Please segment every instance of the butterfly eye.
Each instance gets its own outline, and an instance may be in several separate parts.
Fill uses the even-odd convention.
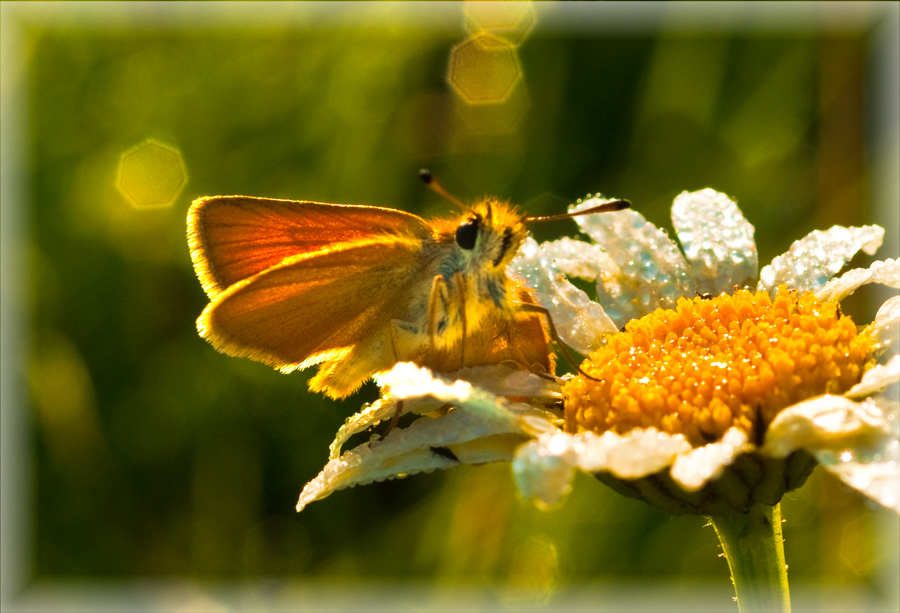
[[[456,231],[456,241],[460,248],[467,250],[472,250],[475,246],[480,226],[480,218],[476,217],[465,221],[459,225]]]

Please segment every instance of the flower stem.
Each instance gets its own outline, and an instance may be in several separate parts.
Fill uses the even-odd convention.
[[[780,506],[755,503],[748,513],[737,513],[710,517],[725,552],[735,588],[739,610],[743,613],[754,611],[767,611],[790,612],[790,600],[783,544]]]

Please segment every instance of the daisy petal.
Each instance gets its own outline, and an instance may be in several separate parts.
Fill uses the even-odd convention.
[[[589,281],[595,282],[597,278],[605,273],[616,269],[615,263],[600,245],[593,244],[565,237],[558,240],[544,243],[540,245],[542,251],[569,277],[577,277]]]
[[[617,435],[611,432],[604,433],[591,447],[587,447],[580,455],[579,466],[590,472],[607,471],[617,477],[625,479],[635,479],[655,473],[670,465],[680,455],[685,453],[691,448],[689,442],[680,434],[676,435],[660,432],[653,428],[634,430],[624,435]],[[607,456],[603,462],[599,462],[598,448],[606,450]]]
[[[893,345],[895,348],[893,353],[897,353],[896,345],[900,344],[900,296],[895,296],[885,301],[885,302],[879,309],[873,322],[870,326],[870,333],[875,341],[877,349],[883,349]]]
[[[666,234],[632,209],[597,215],[590,215],[574,218],[582,230],[604,249],[617,267],[615,271],[597,278],[598,300],[618,328],[630,320],[640,317],[658,308],[673,308],[678,297],[695,294],[695,285],[689,274],[689,267],[677,246]],[[604,201],[596,198],[585,201],[569,210],[579,210],[600,204]]]
[[[562,395],[560,381],[555,378],[548,378],[529,371],[502,364],[500,365],[469,367],[446,374],[447,378],[464,380],[479,388],[496,396],[518,396],[560,399]]]
[[[509,411],[508,402],[463,380],[448,381],[442,377],[434,376],[428,368],[421,367],[413,363],[397,363],[390,371],[380,374],[378,382],[394,400],[405,400],[428,396],[466,408],[466,412],[477,416],[482,421],[495,423],[512,431],[516,429],[517,417]]]
[[[529,237],[521,247],[518,254],[510,265],[510,272],[523,278],[529,286],[537,291],[539,302],[549,310],[558,333],[564,342],[580,353],[586,355],[597,349],[606,334],[617,332],[619,330],[600,305],[590,300],[586,293],[576,287],[567,280],[553,260],[554,249],[545,250]],[[577,241],[571,241],[573,250],[583,246],[584,250],[596,250],[595,246]]]
[[[379,385],[388,390],[393,398],[400,399],[407,399],[430,395],[441,400],[457,400],[464,401],[477,392],[469,382],[458,380],[449,383],[442,378],[434,377],[429,369],[410,362],[402,362],[395,365],[391,370],[379,375],[377,381]]]
[[[900,355],[895,355],[884,365],[877,365],[868,370],[864,375],[861,382],[850,389],[845,395],[851,398],[866,396],[886,388],[889,384],[900,382]]]
[[[383,397],[370,404],[365,404],[358,413],[348,418],[338,431],[330,447],[329,459],[337,459],[340,455],[343,444],[353,436],[393,417],[399,405],[401,416],[410,413],[424,414],[437,410],[447,403],[431,396],[425,396],[412,399],[407,399],[401,404],[395,402],[389,397]]]
[[[556,431],[549,431],[517,449],[513,467],[516,483],[524,498],[534,498],[546,504],[553,504],[569,490],[574,467],[592,473],[607,472],[619,478],[634,479],[658,472],[673,462],[677,456],[690,450],[691,446],[682,435],[670,435],[652,428],[644,430],[633,430],[624,436],[609,432],[599,435],[589,432],[572,435]]]
[[[719,477],[727,466],[731,465],[737,456],[752,449],[744,432],[736,428],[730,428],[720,440],[692,450],[676,458],[670,473],[673,479],[687,491],[692,492],[701,489],[706,483]]]
[[[547,506],[553,505],[571,490],[571,483],[575,467],[574,454],[569,452],[550,453],[546,440],[539,439],[528,442],[517,449],[512,465],[514,478],[520,493],[525,499],[532,500]]]
[[[872,283],[879,283],[894,288],[900,287],[900,260],[890,259],[883,261],[876,261],[869,268],[850,270],[840,277],[831,280],[821,289],[816,292],[816,296],[819,300],[826,301],[840,302],[861,286]]]
[[[330,446],[329,460],[337,459],[340,455],[342,445],[354,435],[371,427],[392,416],[396,409],[396,404],[387,399],[382,398],[369,405],[364,405],[361,411],[347,419],[335,436],[334,440]]]
[[[298,501],[297,510],[301,511],[310,502],[321,499],[340,489],[433,470],[437,468],[449,468],[464,463],[480,463],[511,460],[514,449],[526,439],[515,431],[515,425],[504,425],[495,420],[485,420],[476,412],[453,410],[446,415],[435,419],[424,418],[415,421],[406,429],[395,428],[384,441],[370,441],[329,461],[319,475],[305,486]]]
[[[803,448],[812,452],[827,449],[834,450],[856,445],[870,444],[888,432],[889,425],[885,415],[871,398],[859,403],[842,396],[826,394],[794,405],[780,412],[770,424],[765,436],[765,443],[762,452],[774,458],[785,458],[795,450]]]
[[[818,291],[861,249],[871,256],[881,244],[884,232],[882,228],[873,225],[860,227],[848,227],[836,226],[824,231],[814,231],[805,237],[794,242],[788,252],[773,259],[772,263],[761,270],[758,291],[768,291],[772,296],[779,285],[785,284],[791,289]]]
[[[673,224],[686,258],[691,265],[698,292],[718,295],[724,291],[732,291],[735,285],[745,285],[748,281],[756,279],[758,272],[758,258],[754,237],[754,228],[744,217],[735,202],[722,193],[709,188],[695,192],[684,192],[675,199],[672,208]]]
[[[897,438],[885,437],[877,445],[866,448],[852,448],[840,451],[822,450],[815,453],[816,458],[826,469],[840,477],[847,484],[887,507],[900,513],[900,442]]]

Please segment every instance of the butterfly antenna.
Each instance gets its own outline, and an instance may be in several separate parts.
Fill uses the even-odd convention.
[[[630,208],[632,204],[626,200],[613,200],[590,208],[578,211],[559,214],[555,215],[539,217],[526,217],[525,220],[527,222],[560,220],[589,214],[618,211]]]
[[[433,191],[448,201],[462,209],[467,209],[468,207],[448,192],[438,181],[429,169],[421,169],[419,175],[423,182]]]

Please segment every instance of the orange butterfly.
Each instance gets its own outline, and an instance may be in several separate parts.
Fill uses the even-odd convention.
[[[509,361],[539,372],[554,372],[555,358],[548,345],[553,323],[522,280],[508,276],[506,269],[528,232],[524,222],[565,217],[526,218],[505,202],[487,198],[466,209],[460,219],[426,221],[410,213],[384,208],[236,196],[201,197],[192,204],[188,216],[188,239],[195,271],[211,301],[197,321],[199,333],[223,354],[253,358],[286,372],[322,364],[309,386],[334,398],[346,397],[373,375],[390,369],[397,362],[412,361],[442,372]],[[590,211],[620,210],[629,203],[615,200]]]

